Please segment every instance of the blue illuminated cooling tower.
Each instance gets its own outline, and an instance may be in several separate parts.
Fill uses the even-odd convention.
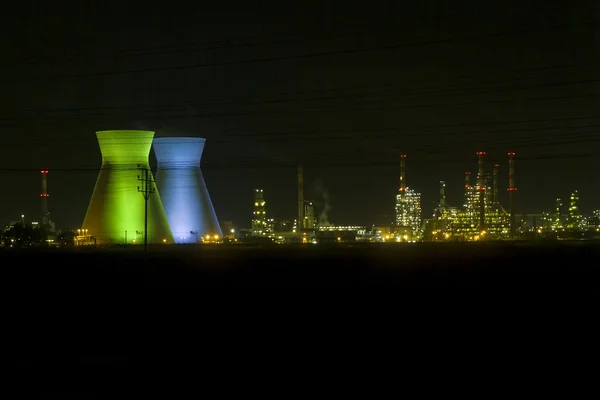
[[[197,242],[206,235],[222,235],[220,227],[200,167],[200,161],[206,140],[202,138],[178,137],[169,138],[154,138],[153,145],[158,164],[156,176],[156,184],[176,243],[193,243]]]

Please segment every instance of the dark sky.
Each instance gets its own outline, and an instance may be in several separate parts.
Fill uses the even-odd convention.
[[[250,226],[253,187],[264,188],[270,216],[293,219],[296,212],[296,163],[304,163],[307,198],[320,202],[319,185],[330,193],[330,221],[342,224],[367,224],[391,222],[398,183],[400,151],[407,153],[407,183],[423,193],[424,215],[429,215],[437,198],[438,180],[446,180],[448,203],[461,205],[463,173],[476,170],[476,151],[484,151],[501,165],[501,194],[506,197],[506,152],[517,151],[518,207],[527,213],[551,210],[557,196],[567,197],[572,189],[579,189],[583,211],[600,208],[599,139],[600,45],[598,1],[503,1],[402,1],[393,6],[370,2],[323,2],[316,6],[291,6],[289,2],[234,2],[201,9],[171,5],[136,7],[84,6],[67,11],[40,6],[6,10],[0,29],[1,108],[0,117],[0,174],[1,184],[0,222],[7,222],[21,214],[39,215],[39,168],[49,168],[50,207],[59,228],[80,227],[102,161],[94,131],[106,129],[148,129],[160,136],[183,134],[208,138],[203,157],[203,170],[219,220],[233,220],[237,226]]]

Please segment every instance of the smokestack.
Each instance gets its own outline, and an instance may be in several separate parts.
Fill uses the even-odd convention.
[[[445,189],[445,183],[444,181],[440,181],[440,196],[439,205],[440,209],[445,209],[446,204]]]
[[[509,203],[510,225],[510,234],[512,239],[516,236],[515,213],[515,207],[514,200],[515,192],[517,189],[515,185],[515,173],[514,160],[515,152],[508,152],[509,174]]]
[[[304,229],[304,196],[303,187],[304,189],[303,182],[303,167],[300,163],[297,170],[297,175],[298,207],[298,229]]]
[[[406,155],[401,153],[400,158],[401,158],[400,163],[400,187],[399,192],[404,193],[406,192],[405,168],[405,163]]]
[[[498,172],[499,164],[494,164],[493,169],[493,178],[492,197],[492,201],[495,206],[499,205],[498,194]]]
[[[485,152],[477,152],[478,158],[478,172],[477,183],[479,194],[479,220],[480,229],[484,230],[485,222],[485,193],[484,162]]]
[[[49,196],[47,188],[47,180],[48,170],[43,169],[40,171],[41,175],[41,180],[42,190],[40,195],[41,199],[41,204],[42,220],[44,225],[49,224],[49,219],[48,198]]]

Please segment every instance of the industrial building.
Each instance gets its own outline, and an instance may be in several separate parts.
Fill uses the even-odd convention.
[[[404,227],[408,228],[408,233],[404,233],[401,237],[406,241],[417,241],[422,239],[422,222],[421,199],[421,194],[406,186],[405,165],[406,155],[401,153],[400,176],[400,185],[399,192],[396,196],[395,209],[395,213],[396,217],[395,222],[398,227]]]
[[[149,166],[149,157],[154,131],[113,130],[95,132],[102,155],[102,164],[82,227],[98,244],[122,244],[143,243],[146,234],[148,243],[173,243],[173,238],[164,209]],[[145,229],[145,206],[147,211],[147,233]]]
[[[595,230],[598,232],[600,232],[600,209],[598,210],[594,210],[592,216],[590,223],[590,228]]]
[[[596,211],[589,217],[582,215],[579,206],[579,194],[577,190],[574,190],[569,197],[569,201],[565,211],[565,204],[560,196],[556,199],[554,211],[542,213],[540,216],[541,222],[539,228],[543,234],[561,233],[561,236],[568,236],[575,233],[580,233],[595,229],[594,218]]]
[[[167,218],[171,230],[176,243],[196,243],[207,236],[211,238],[223,236],[200,166],[201,158],[206,141],[204,138],[184,137],[171,137],[167,138],[154,138],[153,147],[157,160],[156,184]]]
[[[449,205],[446,198],[446,181],[439,181],[439,200],[431,218],[423,220],[422,215],[421,194],[406,184],[406,154],[400,154],[400,187],[395,197],[395,221],[388,226],[373,226],[372,231],[362,226],[340,226],[316,221],[313,203],[304,198],[304,172],[301,164],[297,170],[297,218],[293,221],[279,221],[266,217],[264,194],[260,189],[255,192],[254,213],[252,231],[255,237],[270,237],[277,243],[331,243],[367,241],[372,242],[461,241],[477,241],[531,239],[543,232],[546,226],[553,230],[570,231],[582,231],[598,224],[599,216],[593,219],[582,216],[579,210],[579,196],[577,190],[571,194],[567,210],[563,211],[562,199],[557,199],[556,213],[542,214],[518,214],[516,205],[515,152],[507,152],[508,180],[508,200],[506,209],[500,201],[499,163],[495,162],[488,165],[485,152],[476,152],[477,164],[476,174],[464,173],[464,199],[460,207]]]
[[[254,203],[252,225],[252,237],[258,238],[259,237],[272,237],[272,231],[268,223],[266,215],[266,202],[264,198],[264,193],[263,189],[255,189],[254,194]]]
[[[512,232],[516,227],[515,223],[511,223],[515,217],[514,194],[516,190],[514,175],[514,159],[515,153],[508,153],[509,161],[509,211],[505,210],[500,203],[498,195],[499,191],[498,174],[499,163],[493,165],[491,174],[485,172],[485,152],[477,152],[478,160],[478,170],[475,185],[471,181],[471,173],[466,171],[464,181],[464,203],[462,208],[450,207],[446,204],[445,191],[445,183],[440,181],[440,199],[433,218],[425,223],[425,236],[427,240],[440,241],[465,241],[496,240],[509,239],[517,234]]]

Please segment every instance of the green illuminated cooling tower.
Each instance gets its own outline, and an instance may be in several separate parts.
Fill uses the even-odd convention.
[[[82,228],[87,230],[87,234],[96,237],[96,244],[105,244],[144,243],[144,196],[137,188],[143,188],[143,183],[138,179],[145,177],[141,169],[149,167],[149,154],[155,132],[148,131],[116,130],[114,131],[101,131],[96,133],[102,155],[102,166],[88,208]],[[158,191],[150,195],[148,202],[148,243],[173,243],[173,238]],[[155,189],[155,184],[151,182],[150,187]],[[152,173],[147,175],[152,180]]]

